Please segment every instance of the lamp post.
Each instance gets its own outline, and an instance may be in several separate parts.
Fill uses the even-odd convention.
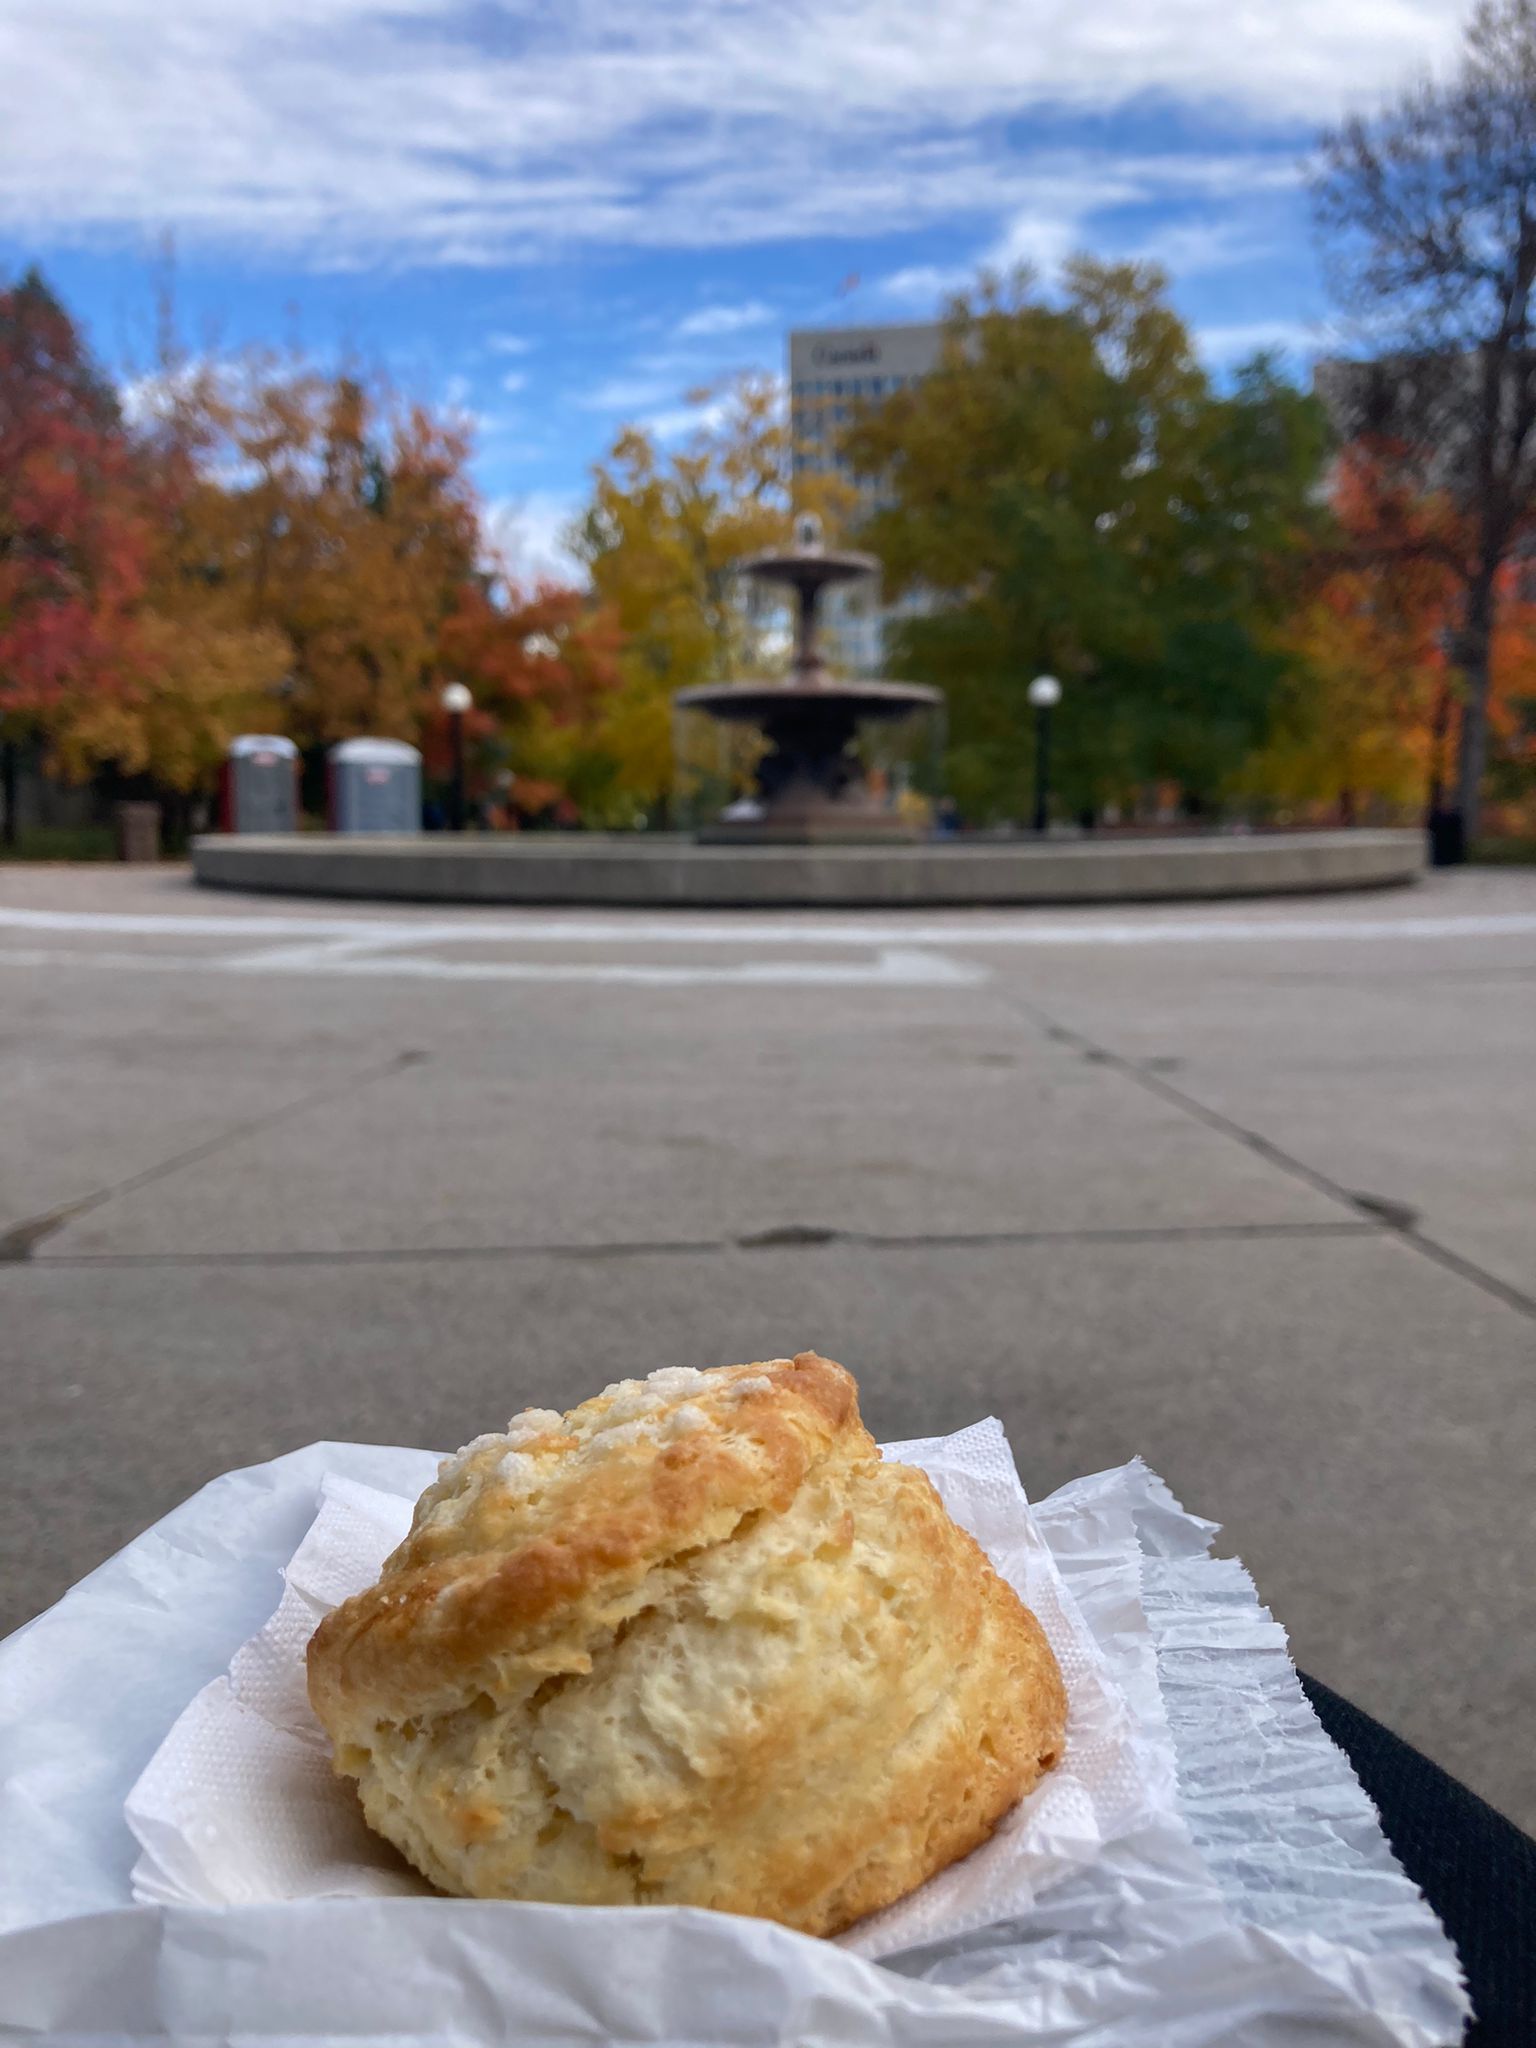
[[[1049,786],[1049,753],[1052,709],[1060,702],[1062,691],[1061,683],[1053,675],[1043,674],[1035,677],[1028,686],[1027,698],[1035,713],[1034,831],[1043,835],[1048,828]]]
[[[465,788],[464,716],[472,706],[472,694],[466,685],[457,680],[446,684],[441,694],[441,704],[449,716],[451,741],[451,786],[449,812],[450,829],[456,832],[464,831],[466,814]]]
[[[1462,864],[1466,857],[1464,825],[1459,802],[1446,805],[1444,786],[1445,753],[1451,720],[1450,674],[1458,664],[1459,639],[1455,629],[1447,627],[1439,637],[1443,664],[1432,714],[1428,819],[1427,824],[1430,846],[1430,865],[1438,867]]]

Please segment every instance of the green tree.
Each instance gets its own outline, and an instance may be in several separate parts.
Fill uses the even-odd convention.
[[[1027,274],[987,279],[952,303],[940,363],[928,378],[859,417],[845,443],[857,470],[881,481],[887,502],[859,535],[884,561],[888,590],[925,590],[932,608],[896,629],[893,668],[945,687],[949,708],[949,785],[968,816],[1019,816],[1026,802],[1033,740],[1024,691],[1036,671],[1058,673],[1068,693],[1058,720],[1057,789],[1071,809],[1130,803],[1150,783],[1176,783],[1192,810],[1209,806],[1263,733],[1286,657],[1275,630],[1285,607],[1285,569],[1317,516],[1310,502],[1325,447],[1321,411],[1259,359],[1225,393],[1213,389],[1154,269],[1079,260],[1068,267],[1060,301],[1046,300]]]

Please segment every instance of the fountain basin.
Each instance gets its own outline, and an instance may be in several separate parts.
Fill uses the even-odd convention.
[[[695,909],[758,908],[890,908],[1123,903],[1255,897],[1385,887],[1415,881],[1425,865],[1425,837],[1419,830],[1357,830],[1108,840],[969,840],[881,844],[699,844],[679,834],[588,834],[345,836],[321,834],[203,836],[192,843],[193,876],[204,886],[358,900]]]

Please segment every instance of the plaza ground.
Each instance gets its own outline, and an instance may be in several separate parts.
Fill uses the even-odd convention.
[[[1000,1414],[1031,1492],[1141,1452],[1250,1565],[1305,1666],[1395,1727],[1528,1827],[1536,1826],[1534,1504],[1536,1500],[1536,871],[1455,872],[1401,893],[1206,909],[750,918],[378,910],[197,893],[179,870],[0,869],[0,1596],[0,1627],[15,1626],[210,1475],[324,1436],[452,1447],[526,1403],[568,1405],[617,1375],[821,1348],[856,1370],[875,1433],[903,1437]]]

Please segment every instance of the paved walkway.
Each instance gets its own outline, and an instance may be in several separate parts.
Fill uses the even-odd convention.
[[[0,869],[0,1365],[8,1403],[0,1456],[4,1626],[20,1620],[211,1473],[322,1435],[453,1445],[527,1402],[566,1404],[618,1374],[820,1346],[858,1371],[872,1427],[896,1436],[1002,1415],[1031,1491],[1141,1450],[1249,1562],[1309,1668],[1405,1733],[1530,1827],[1536,1823],[1533,1512],[1536,1495],[1536,873],[1455,873],[1405,893],[1206,909],[917,916],[680,918],[378,910],[197,894],[178,871]]]

